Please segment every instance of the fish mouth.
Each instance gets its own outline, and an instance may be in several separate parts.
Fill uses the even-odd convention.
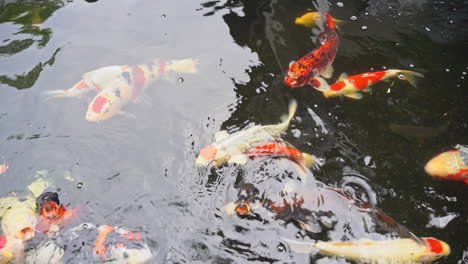
[[[23,240],[28,240],[33,237],[34,237],[35,233],[35,229],[33,227],[29,226],[24,228],[18,232],[17,237]]]
[[[237,202],[236,205],[235,210],[236,214],[241,215],[245,215],[249,214],[252,210],[252,208],[250,204],[246,202]]]

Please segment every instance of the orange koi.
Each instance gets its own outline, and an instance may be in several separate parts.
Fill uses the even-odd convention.
[[[449,180],[459,181],[463,181],[468,184],[468,147],[464,146],[459,146],[459,149],[451,150],[442,153],[431,159],[426,165],[424,169],[431,176]]]
[[[315,78],[321,75],[328,79],[332,76],[333,70],[332,63],[336,55],[337,49],[339,44],[339,40],[334,20],[332,16],[328,13],[326,13],[326,20],[324,24],[324,31],[319,35],[322,45],[290,65],[290,67],[285,78],[285,83],[291,87],[291,88],[303,86],[309,84],[314,87],[319,87],[322,83]]]
[[[401,80],[408,81],[411,85],[416,87],[417,83],[416,77],[420,78],[425,76],[419,73],[411,71],[394,69],[390,69],[390,70],[365,73],[348,77],[343,73],[339,78],[337,82],[329,86],[323,80],[318,90],[322,91],[325,97],[345,96],[354,99],[360,99],[363,97],[362,92],[371,92],[371,86],[378,82],[388,80],[391,78],[397,77]]]
[[[38,209],[39,216],[39,220],[36,226],[37,231],[46,233],[57,228],[54,227],[62,226],[67,222],[73,221],[76,217],[78,212],[77,208],[72,209],[68,209],[64,206],[60,204],[57,193],[53,192],[45,192],[39,196],[36,200],[36,204]]]

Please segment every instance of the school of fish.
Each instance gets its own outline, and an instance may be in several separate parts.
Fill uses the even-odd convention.
[[[349,241],[319,241],[307,242],[281,238],[293,252],[308,254],[319,254],[366,263],[427,263],[449,255],[451,250],[447,243],[436,238],[417,236],[371,203],[364,203],[340,188],[325,186],[311,190],[295,183],[285,184],[280,198],[260,192],[256,186],[245,182],[239,189],[237,200],[227,204],[224,208],[225,213],[232,216],[243,216],[251,214],[261,207],[272,214],[277,219],[293,223],[305,232],[316,233],[323,232],[324,228],[333,229],[344,216],[339,213],[352,213],[377,224],[384,224],[402,237],[377,240],[365,238]],[[66,245],[60,243],[78,237],[80,232],[93,232],[96,238],[90,253],[96,261],[107,262],[110,258],[118,263],[146,263],[152,258],[153,252],[149,245],[144,242],[141,234],[118,226],[86,224],[70,228],[80,213],[79,208],[70,208],[61,204],[57,193],[46,191],[49,183],[41,178],[29,185],[26,195],[19,197],[15,194],[0,199],[1,234],[0,239],[0,263],[62,263],[69,252]],[[394,69],[353,74],[341,73],[333,83],[334,69],[333,65],[340,43],[340,33],[337,25],[344,25],[344,21],[335,18],[329,13],[309,12],[295,19],[295,24],[320,28],[317,47],[289,65],[283,82],[292,89],[308,85],[326,98],[343,97],[361,99],[381,82],[404,81],[415,88],[424,74],[408,70]],[[188,58],[179,60],[156,59],[149,64],[107,66],[83,74],[81,80],[69,89],[47,91],[48,98],[80,98],[91,92],[97,93],[89,104],[84,118],[90,122],[102,122],[120,114],[133,116],[124,110],[129,103],[137,103],[145,99],[147,89],[159,80],[173,80],[180,74],[197,74],[198,60]],[[197,167],[209,169],[225,165],[245,166],[250,160],[263,159],[287,159],[299,166],[301,173],[313,169],[319,169],[323,163],[319,157],[302,151],[281,137],[294,120],[298,105],[297,100],[291,99],[286,113],[277,124],[251,126],[235,132],[221,130],[214,135],[214,142],[201,149],[194,162]],[[426,173],[437,178],[468,183],[468,146],[458,145],[453,149],[443,152],[429,160],[424,168]],[[38,237],[44,237],[31,249],[26,251],[26,244]],[[9,168],[4,162],[0,167],[0,175],[6,173]],[[340,212],[331,212],[332,208],[341,207]],[[327,202],[334,203],[330,207]]]

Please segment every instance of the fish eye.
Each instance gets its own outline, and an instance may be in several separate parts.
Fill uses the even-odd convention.
[[[399,79],[405,79],[406,77],[406,75],[402,73],[401,72],[398,76]]]

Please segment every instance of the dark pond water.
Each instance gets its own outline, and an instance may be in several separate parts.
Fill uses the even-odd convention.
[[[364,0],[320,2],[263,0],[255,1],[128,1],[120,0],[80,1],[18,1],[2,0],[0,15],[0,163],[8,164],[9,170],[0,176],[0,195],[22,190],[42,172],[58,191],[63,204],[81,208],[79,221],[122,226],[143,232],[155,256],[149,263],[351,263],[340,259],[299,254],[282,249],[280,237],[294,238],[306,234],[293,224],[275,219],[269,212],[260,210],[255,217],[241,217],[225,214],[223,205],[235,200],[239,182],[252,182],[268,195],[276,195],[288,181],[299,181],[292,163],[286,159],[254,160],[243,166],[230,165],[210,170],[195,168],[194,161],[200,149],[212,143],[214,134],[221,129],[233,131],[257,124],[276,124],[292,98],[298,100],[298,110],[284,138],[301,150],[325,159],[324,166],[309,173],[311,185],[321,183],[340,187],[344,177],[351,175],[367,180],[376,195],[379,207],[419,236],[432,236],[448,242],[453,249],[450,256],[435,263],[468,263],[468,187],[465,183],[437,180],[425,174],[423,167],[431,157],[458,144],[468,144],[467,76],[468,64],[464,55],[468,42],[468,1]],[[377,85],[373,93],[360,100],[344,98],[324,98],[320,93],[308,86],[292,90],[282,82],[289,64],[315,48],[316,31],[294,24],[294,18],[316,8],[330,11],[334,17],[347,21],[340,29],[340,44],[334,64],[336,79],[341,72],[352,74],[391,68],[412,70],[425,74],[417,88],[398,81]],[[86,109],[95,94],[77,98],[46,98],[45,91],[71,88],[85,72],[111,65],[132,65],[149,62],[156,58],[171,59],[193,58],[199,61],[199,73],[174,75],[168,80],[156,81],[148,87],[145,100],[125,106],[125,111],[132,115],[120,115],[99,123],[88,122],[85,118]],[[363,227],[363,215],[343,216],[348,224],[315,235],[309,234],[311,239],[330,240],[369,238],[382,239],[387,233]],[[391,124],[431,127],[438,131],[427,136],[396,133],[389,128]],[[343,205],[330,205],[339,213]],[[77,263],[76,259],[68,257],[65,263]]]

